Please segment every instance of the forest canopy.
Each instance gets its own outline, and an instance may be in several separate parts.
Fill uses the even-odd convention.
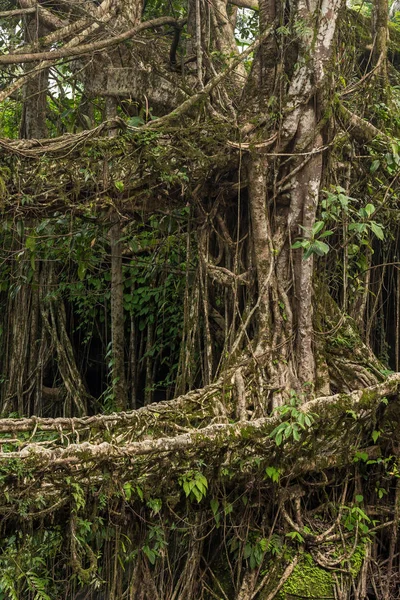
[[[0,480],[0,600],[101,600],[290,600],[297,598],[356,600],[397,598],[400,590],[399,515],[400,254],[399,217],[400,133],[400,7],[387,1],[297,0],[0,0]]]

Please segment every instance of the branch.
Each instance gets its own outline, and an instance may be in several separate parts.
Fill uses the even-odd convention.
[[[77,37],[69,41],[65,47],[72,47],[83,41],[88,35],[92,34],[111,19],[114,15],[114,0],[104,0],[97,8],[89,14],[91,18],[85,16],[73,22],[62,28],[56,30],[45,36],[40,39],[40,46],[43,48],[50,46],[57,42],[59,43],[71,35],[84,29]],[[15,54],[34,53],[38,51],[38,48],[34,47],[29,44],[25,44],[24,46],[15,50]]]
[[[37,10],[34,6],[30,8],[23,8],[0,12],[0,18],[5,18],[17,16],[27,14],[32,14],[37,12]]]
[[[142,31],[155,27],[159,27],[165,25],[170,25],[179,26],[179,22],[174,17],[161,17],[148,21],[144,22],[135,27],[116,36],[76,47],[67,48],[39,53],[15,54],[9,54],[0,56],[0,64],[15,64],[45,61],[54,61],[63,58],[68,58],[90,53],[117,45],[131,38]]]
[[[225,286],[230,287],[236,283],[244,285],[249,285],[249,272],[246,272],[239,275],[235,274],[231,271],[225,268],[214,265],[206,261],[206,267],[210,277],[214,280],[220,284]]]
[[[21,451],[0,452],[0,461],[18,458],[23,459],[39,458],[42,466],[46,464],[71,464],[95,461],[104,461],[175,452],[182,453],[202,448],[214,451],[218,448],[225,448],[229,446],[230,450],[239,445],[262,439],[266,451],[265,440],[273,446],[273,441],[269,439],[269,434],[283,419],[279,413],[268,417],[263,417],[253,421],[230,423],[216,423],[172,437],[150,438],[120,446],[109,442],[95,444],[88,442],[77,443],[64,447],[45,448],[37,443],[28,443]],[[316,420],[335,423],[334,416],[346,414],[349,409],[360,412],[376,407],[384,396],[396,393],[400,385],[400,373],[395,373],[382,383],[362,390],[357,390],[349,394],[337,394],[312,400],[304,404],[301,409],[304,413],[318,410]],[[8,419],[7,423],[9,430],[12,419]],[[116,419],[118,415],[112,415],[111,419]],[[159,411],[158,404],[153,409]],[[353,458],[349,455],[349,461]]]
[[[134,426],[138,428],[145,426],[154,426],[162,421],[163,417],[170,418],[177,414],[184,416],[186,406],[192,413],[195,407],[203,411],[203,419],[206,415],[206,406],[210,404],[210,414],[217,416],[213,407],[213,400],[216,394],[220,392],[222,388],[227,389],[236,369],[232,369],[215,382],[201,389],[191,391],[170,401],[164,401],[137,409],[132,411],[115,413],[108,415],[101,414],[92,416],[68,418],[64,417],[54,418],[34,417],[17,419],[13,418],[6,418],[0,419],[0,432],[23,432],[35,430],[41,431],[72,432],[91,428],[109,430],[116,427]],[[198,420],[198,412],[194,417]]]
[[[40,17],[44,24],[51,28],[55,29],[66,26],[69,22],[61,19],[55,15],[49,10],[40,5],[36,0],[19,0],[21,7],[27,9],[32,9],[36,12],[37,10]]]
[[[280,590],[293,572],[298,562],[298,556],[296,555],[292,562],[287,566],[284,572],[281,577],[279,582],[276,588],[267,596],[266,600],[273,600],[277,595]]]
[[[353,113],[340,103],[338,103],[338,110],[339,114],[347,124],[351,126],[352,130],[352,133],[356,139],[362,143],[368,143],[377,138],[382,140],[387,143],[391,143],[395,140],[377,128],[366,120]]]
[[[164,126],[169,120],[178,118],[182,116],[186,113],[199,101],[206,98],[211,91],[220,84],[222,80],[235,70],[237,66],[261,45],[269,36],[273,29],[271,25],[255,42],[233,60],[229,66],[221,73],[215,77],[198,93],[192,96],[170,113],[158,119],[149,122],[145,127],[150,128],[158,128]]]
[[[257,0],[228,0],[229,4],[231,4],[238,7],[243,8],[252,9],[250,10],[258,11],[259,9],[259,5]]]

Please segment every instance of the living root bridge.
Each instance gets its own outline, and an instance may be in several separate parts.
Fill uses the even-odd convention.
[[[98,599],[95,583],[107,567],[130,592],[134,600],[209,598],[221,597],[238,600],[309,597],[308,590],[318,589],[317,597],[350,598],[350,589],[357,576],[365,586],[372,535],[379,537],[398,526],[393,492],[400,444],[398,400],[400,373],[393,374],[381,383],[346,394],[319,397],[300,405],[294,402],[277,409],[270,416],[234,421],[237,409],[232,377],[172,400],[124,413],[67,419],[0,419],[0,511],[5,539],[17,530],[26,530],[24,545],[28,558],[36,553],[35,538],[28,532],[45,530],[59,542],[58,557],[70,556],[69,568],[86,595],[65,597]],[[335,595],[340,581],[347,589],[346,595]],[[389,490],[377,501],[375,486]],[[174,595],[174,591],[188,586],[188,595]],[[139,594],[142,585],[151,591],[144,597]],[[200,585],[206,590],[202,596],[197,593]],[[154,594],[165,585],[171,589]],[[0,555],[6,557],[10,543]],[[122,568],[113,556],[120,556]]]
[[[157,464],[153,462],[156,456],[172,455],[170,473],[196,465],[201,457],[206,469],[217,468],[224,462],[249,461],[248,468],[257,456],[271,465],[278,463],[282,471],[288,474],[323,470],[330,467],[351,464],[356,450],[356,440],[362,432],[375,427],[377,410],[385,397],[396,397],[400,384],[400,372],[387,378],[383,383],[347,394],[337,394],[308,401],[297,409],[296,421],[304,422],[300,415],[311,415],[312,426],[300,428],[300,438],[293,437],[289,430],[284,436],[285,457],[277,446],[274,430],[284,422],[289,426],[294,422],[293,415],[281,410],[270,416],[247,421],[228,422],[230,415],[228,411],[217,415],[212,409],[216,401],[218,386],[214,385],[200,391],[192,392],[180,398],[127,413],[68,419],[42,419],[33,417],[28,419],[0,419],[0,429],[3,433],[0,467],[3,471],[17,459],[26,464],[31,475],[50,473],[53,466],[88,469],[93,476],[93,470],[111,462],[116,469],[139,462],[142,475],[149,475],[147,462],[151,463],[151,471],[158,471]],[[167,419],[173,419],[176,435],[165,435]],[[192,425],[198,408],[197,421],[218,421],[196,428]],[[176,425],[178,415],[188,424],[192,421],[191,428]],[[382,451],[368,444],[367,451],[375,455]],[[387,431],[388,439],[394,435],[395,431]],[[188,405],[193,412],[188,420]],[[128,469],[124,478],[131,477]],[[385,431],[379,439],[385,440]],[[29,430],[32,434],[26,439]]]

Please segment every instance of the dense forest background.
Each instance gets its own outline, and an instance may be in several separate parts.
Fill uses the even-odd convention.
[[[400,4],[379,0],[346,4],[341,0],[0,0],[0,515],[0,600],[190,600],[395,599],[400,597],[400,453],[398,388],[400,383]]]

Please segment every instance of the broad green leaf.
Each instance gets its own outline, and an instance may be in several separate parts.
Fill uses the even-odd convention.
[[[318,240],[313,243],[314,251],[317,255],[322,256],[328,253],[329,251],[329,246],[325,243]]]
[[[211,509],[213,513],[214,517],[217,513],[219,508],[219,501],[216,499],[212,499],[210,502]]]
[[[377,430],[374,430],[372,433],[371,437],[372,437],[374,443],[376,443],[381,434],[381,432]]]
[[[291,248],[293,249],[304,248],[305,246],[309,245],[309,242],[306,240],[299,240],[292,244]]]
[[[312,234],[315,236],[323,229],[324,225],[324,221],[318,221],[313,225],[312,230]]]
[[[327,230],[320,235],[318,239],[320,240],[330,236],[334,234],[334,231],[332,230]]]
[[[375,211],[375,207],[374,205],[369,203],[365,207],[365,212],[366,212],[368,217],[370,217]]]
[[[382,228],[381,225],[377,224],[377,223],[373,221],[370,223],[370,227],[372,231],[379,240],[384,240],[384,233]]]
[[[373,161],[370,167],[370,171],[371,173],[375,173],[379,167],[380,165],[380,161],[377,159]]]

